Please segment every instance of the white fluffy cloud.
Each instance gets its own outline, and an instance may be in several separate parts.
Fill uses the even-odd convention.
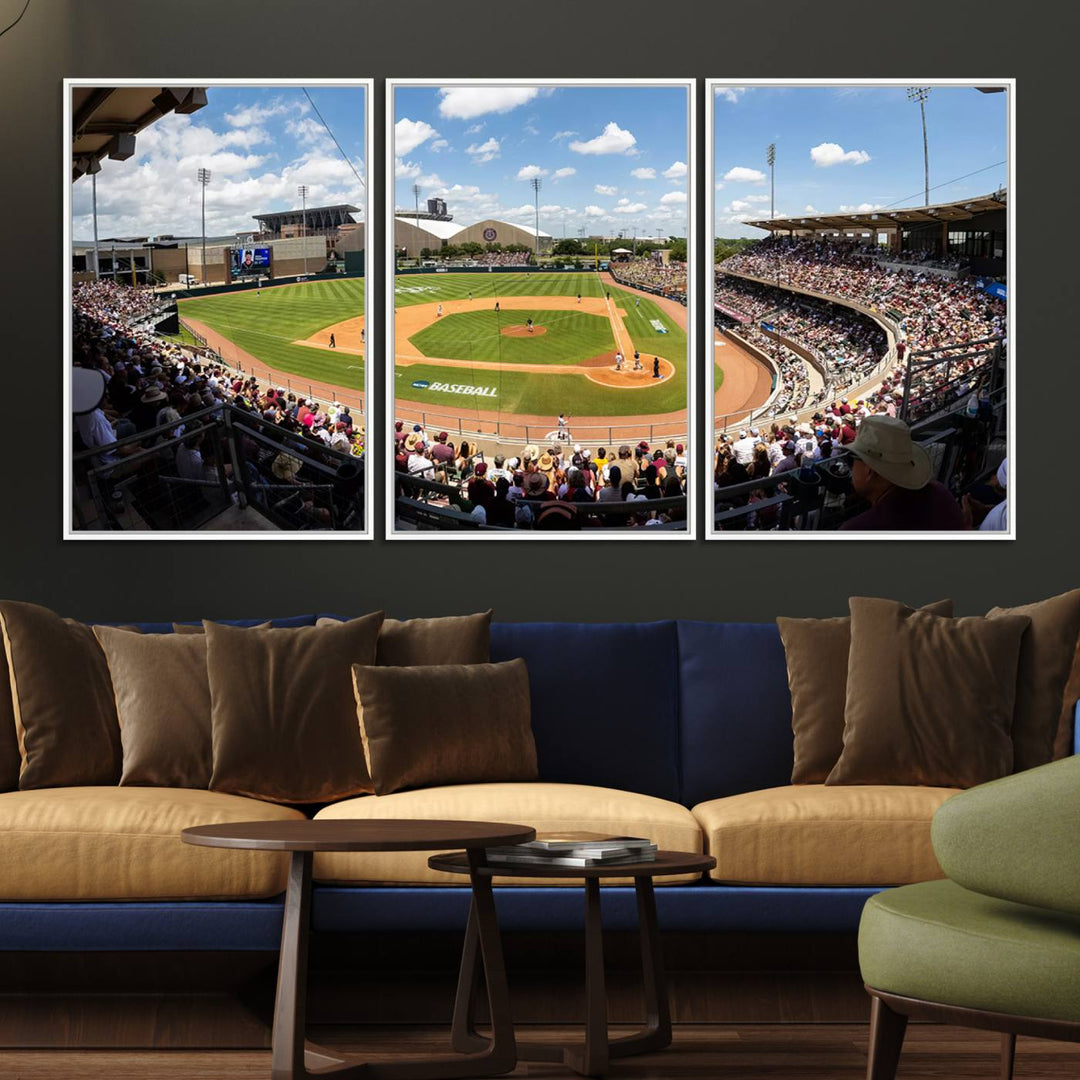
[[[617,194],[618,190],[616,186],[598,184],[594,186],[594,192],[597,194],[607,196],[613,196]]]
[[[731,103],[737,103],[746,91],[746,87],[715,87],[715,97],[723,99]]]
[[[562,141],[580,133],[574,130],[562,130],[557,132],[552,136],[550,141],[557,142]]]
[[[882,204],[864,202],[856,205],[841,204],[838,209],[840,213],[852,214],[855,213],[868,213],[882,208]]]
[[[482,131],[485,126],[485,122],[480,122],[466,127],[464,134],[469,135],[477,134]]]
[[[403,118],[395,123],[394,148],[397,155],[403,157],[407,155],[427,140],[438,134],[437,130],[426,122],[421,120],[415,121],[407,118]]]
[[[652,180],[656,178],[656,169],[649,167],[640,167],[631,170],[631,175],[640,180]]]
[[[679,191],[671,191],[660,198],[660,203],[666,205],[685,204],[687,201],[687,196],[685,192]]]
[[[600,207],[593,204],[585,205],[584,212],[585,215],[591,217],[605,217],[605,211]]]
[[[447,119],[467,120],[489,113],[506,113],[535,99],[540,92],[538,87],[453,87],[440,89],[439,115]]]
[[[285,115],[291,112],[301,115],[307,114],[311,110],[307,101],[285,102],[279,100],[265,105],[253,105],[239,108],[234,112],[225,114],[224,118],[231,127],[244,128],[261,124],[272,117]]]
[[[745,200],[750,203],[768,203],[770,200],[770,196],[763,194],[750,194],[745,196]]]
[[[766,174],[759,170],[741,166],[737,166],[732,168],[724,175],[723,180],[730,182],[741,182],[760,183],[766,181]]]
[[[688,171],[686,163],[682,161],[674,161],[671,166],[663,172],[664,177],[670,180],[679,180],[686,177]]]
[[[500,141],[493,136],[481,144],[472,143],[465,149],[474,164],[483,164],[498,158],[500,154]]]
[[[555,180],[567,178],[576,174],[577,170],[572,167],[561,167],[563,168],[556,169],[552,175]]]
[[[625,198],[621,198],[612,210],[613,213],[626,214],[637,214],[641,213],[647,209],[647,204],[640,202],[633,203]]]
[[[845,151],[839,144],[832,142],[824,142],[810,149],[810,156],[816,167],[830,167],[840,164],[862,165],[871,160],[870,155],[864,150],[855,150]]]
[[[252,130],[227,120],[218,131],[188,115],[173,113],[139,134],[137,158],[126,162],[103,160],[97,184],[99,231],[104,236],[169,233],[192,236],[199,234],[202,189],[195,179],[197,167],[209,168],[213,177],[206,191],[206,226],[208,235],[222,235],[254,227],[253,213],[298,206],[297,185],[308,184],[308,206],[348,202],[363,208],[366,194],[349,165],[335,149],[327,154],[318,142],[306,142],[300,130],[273,147],[287,163],[283,164],[269,154],[246,152]],[[77,240],[92,233],[90,183],[84,181],[72,187],[72,229]],[[253,106],[229,115],[256,123],[258,113]],[[363,176],[363,163],[355,162]],[[253,142],[271,141],[260,136]]]
[[[449,140],[443,138],[439,138],[430,143],[429,149],[433,152],[438,153],[450,146]]]
[[[546,176],[549,171],[534,164],[529,164],[519,168],[515,178],[518,180],[530,180],[534,178]]]
[[[419,163],[405,161],[401,158],[395,158],[395,179],[413,179],[419,176],[422,170]]]
[[[629,130],[619,128],[617,123],[610,121],[605,127],[601,134],[586,141],[575,140],[569,143],[569,148],[574,152],[587,155],[598,155],[618,153],[628,153],[633,150],[637,140]]]

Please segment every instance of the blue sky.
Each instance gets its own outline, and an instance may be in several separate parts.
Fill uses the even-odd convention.
[[[206,191],[206,224],[208,236],[257,228],[253,213],[299,207],[298,184],[308,184],[308,206],[347,203],[365,209],[363,187],[336,147],[299,86],[259,87],[209,86],[206,107],[190,115],[169,114],[137,135],[136,154],[123,163],[104,159],[97,178],[98,226],[100,237],[167,233],[196,236],[201,230],[198,167],[210,168],[212,176]],[[308,92],[360,176],[364,178],[364,87],[310,86]],[[73,239],[86,240],[92,237],[90,179],[84,176],[72,188]]]
[[[431,195],[445,198],[455,221],[467,225],[491,216],[531,226],[534,222],[534,194],[529,179],[540,176],[540,228],[556,237],[584,234],[686,235],[688,181],[687,154],[688,107],[685,87],[546,87],[534,84],[523,86],[398,87],[394,89],[396,208],[414,208],[413,184],[422,186],[421,203]]]
[[[769,188],[766,146],[776,143],[776,216],[798,216],[809,212],[830,213],[924,204],[924,163],[919,104],[907,99],[906,88],[861,86],[793,87],[730,87],[718,89],[715,96],[716,235],[726,237],[766,235],[744,221],[769,217]],[[982,94],[972,87],[938,86],[931,89],[926,105],[930,168],[930,204],[984,194],[1006,185],[1006,159],[1008,93]]]

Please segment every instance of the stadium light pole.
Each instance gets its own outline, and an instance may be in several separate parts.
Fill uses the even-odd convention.
[[[99,247],[96,190],[96,177],[101,168],[99,159],[91,158],[89,162],[87,171],[91,173],[92,197],[92,210],[94,249],[94,269],[95,281],[100,280],[99,264]]]
[[[931,87],[922,86],[918,87],[908,87],[907,92],[907,98],[911,101],[918,101],[921,115],[924,155],[924,205],[929,207],[929,177],[927,132],[925,108],[925,102],[931,90]]]
[[[308,270],[307,250],[306,241],[307,234],[306,227],[306,197],[308,193],[308,185],[302,184],[297,187],[298,194],[302,200],[302,234],[304,241],[303,254],[304,264],[304,275],[307,276]]]
[[[201,275],[202,283],[206,284],[207,280],[206,257],[206,236],[205,213],[205,198],[206,188],[211,178],[211,173],[210,169],[198,168],[197,177],[202,189],[202,242]]]
[[[538,262],[539,260],[539,194],[542,184],[541,178],[537,176],[531,179],[531,185],[534,191],[535,215],[535,253]]]
[[[770,222],[775,221],[775,143],[769,143],[767,149],[766,157],[770,172]],[[779,251],[775,250],[774,256],[775,283],[779,290],[780,270],[780,264]],[[773,352],[774,362],[779,363],[779,342],[774,329],[773,334]],[[776,235],[771,232],[772,236]]]

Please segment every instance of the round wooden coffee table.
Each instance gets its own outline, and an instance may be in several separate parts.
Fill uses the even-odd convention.
[[[654,860],[593,867],[578,867],[500,864],[478,865],[473,853],[441,854],[428,859],[431,869],[483,878],[560,878],[582,880],[585,888],[586,1015],[584,1045],[562,1047],[518,1042],[517,1051],[520,1060],[562,1062],[581,1075],[602,1076],[607,1072],[610,1059],[659,1050],[671,1043],[670,1009],[661,952],[653,881],[655,877],[708,871],[716,866],[712,856],[672,851],[657,851]],[[600,891],[600,879],[633,877],[636,893],[647,1020],[640,1032],[610,1040],[608,1034]],[[483,947],[482,928],[474,883],[474,900],[471,906],[453,1019],[452,1046],[460,1052],[475,1054],[491,1042],[478,1034],[475,1027],[475,1002],[479,979],[478,953]]]
[[[476,821],[375,819],[359,820],[256,822],[200,826],[182,830],[183,841],[202,846],[291,852],[285,905],[272,1038],[272,1080],[307,1080],[326,1075],[362,1080],[453,1080],[457,1078],[501,1075],[512,1070],[518,1062],[490,875],[482,872],[484,847],[523,843],[535,838],[535,830],[522,825]],[[469,873],[473,891],[469,925],[471,933],[479,940],[492,1024],[492,1037],[474,1052],[381,1064],[365,1063],[353,1058],[332,1055],[305,1042],[308,943],[313,852],[442,851],[466,848],[460,873]]]

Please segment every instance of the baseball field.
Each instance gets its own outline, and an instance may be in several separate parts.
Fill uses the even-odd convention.
[[[554,418],[559,412],[580,416],[656,416],[687,409],[687,344],[684,309],[674,318],[673,306],[621,287],[596,273],[475,273],[398,275],[395,282],[395,395],[399,402],[441,407],[445,412],[481,410],[509,417],[532,414]],[[623,354],[621,367],[616,360],[616,351]],[[634,351],[641,355],[635,371]]]
[[[364,310],[364,280],[357,277],[264,287],[260,289],[179,300],[179,318],[195,325],[195,330],[212,330],[213,344],[230,362],[237,358],[249,369],[254,361],[269,369],[332,386],[362,390],[364,383],[364,345],[362,337]],[[336,349],[329,348],[329,333],[335,333]]]

